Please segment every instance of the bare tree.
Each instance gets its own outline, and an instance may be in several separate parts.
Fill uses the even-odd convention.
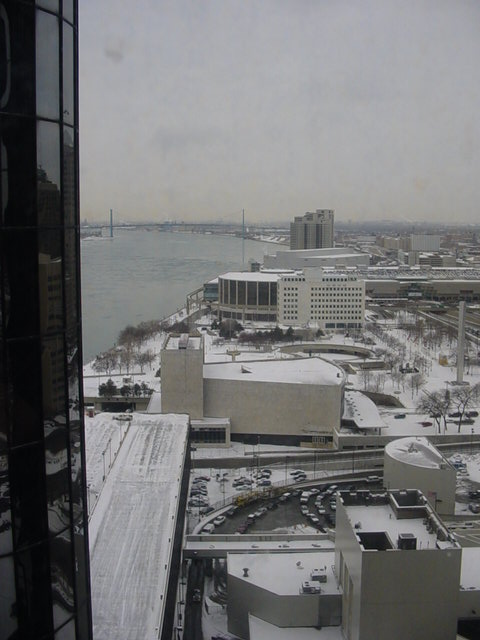
[[[455,413],[458,414],[458,432],[460,432],[463,420],[468,409],[471,408],[474,403],[480,396],[480,382],[472,386],[468,385],[462,385],[454,387],[451,393],[451,401],[452,405],[455,409]]]
[[[142,374],[146,365],[151,365],[155,358],[155,354],[150,350],[146,350],[148,351],[141,352],[135,355],[134,359],[135,363],[139,365]]]
[[[424,377],[421,373],[417,372],[412,374],[409,381],[411,389],[412,389],[412,397],[413,399],[414,392],[418,395],[420,388],[424,385],[426,381]]]
[[[431,416],[435,421],[438,427],[439,433],[441,429],[441,422],[443,419],[444,431],[447,429],[447,419],[451,406],[451,400],[449,390],[442,391],[428,392],[423,389],[423,395],[420,399],[417,405],[418,412]]]

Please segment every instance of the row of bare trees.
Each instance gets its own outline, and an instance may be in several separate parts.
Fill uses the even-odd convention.
[[[442,422],[444,433],[447,429],[447,419],[454,417],[458,422],[458,432],[460,432],[462,424],[465,420],[470,409],[476,404],[480,397],[480,383],[473,385],[457,385],[449,389],[431,392],[423,391],[423,395],[417,406],[418,411],[432,417],[437,425],[440,434]]]
[[[156,358],[154,352],[150,350],[142,351],[137,351],[129,344],[124,347],[120,347],[114,348],[97,356],[92,366],[95,371],[111,375],[112,371],[118,369],[121,374],[124,370],[128,374],[132,366],[136,365],[140,367],[140,371],[143,373],[146,366],[152,365]]]

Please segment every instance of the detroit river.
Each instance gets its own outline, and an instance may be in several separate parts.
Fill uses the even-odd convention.
[[[224,272],[242,268],[242,240],[236,237],[187,233],[175,233],[131,229],[116,230],[114,239],[101,238],[81,240],[83,352],[85,362],[114,345],[120,331],[127,325],[166,317],[185,305],[186,294],[200,287],[209,280]],[[245,269],[250,258],[261,261],[265,253],[272,253],[280,247],[272,244],[245,240]]]

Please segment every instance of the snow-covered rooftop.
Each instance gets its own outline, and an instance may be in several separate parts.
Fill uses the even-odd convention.
[[[353,421],[359,429],[373,429],[386,428],[387,426],[380,415],[377,407],[373,401],[361,392],[355,391],[346,391],[345,396],[344,413],[342,418]]]
[[[335,557],[334,550],[325,551],[286,553],[236,553],[228,554],[227,564],[229,574],[261,588],[280,595],[299,595],[303,582],[310,580],[311,572],[316,569],[326,573],[327,581],[321,584],[322,594],[338,594],[337,582],[333,572]],[[244,576],[244,568],[248,568],[248,576]]]
[[[277,282],[281,277],[281,273],[265,272],[259,271],[257,272],[228,272],[220,275],[219,278],[226,280],[236,280],[258,282]]]
[[[249,622],[250,640],[343,640],[343,635],[341,626],[324,627],[319,629],[311,627],[285,627],[287,628],[278,627],[261,619],[249,614]]]
[[[185,349],[192,350],[196,350],[200,349],[202,345],[202,341],[201,337],[190,336],[187,334],[181,334],[183,335],[175,336],[171,335],[166,342],[165,349],[172,350]]]
[[[460,586],[464,589],[470,589],[475,588],[480,590],[480,547],[464,547],[462,550],[462,558],[461,571]]]
[[[428,528],[425,522],[426,518],[424,510],[420,511],[418,517],[402,518],[398,518],[388,499],[377,503],[361,504],[344,504],[347,516],[356,534],[384,532],[389,536],[393,549],[397,549],[397,541],[400,534],[412,534],[417,540],[417,549],[437,549],[437,533]],[[459,547],[454,541],[447,540],[439,543],[442,548],[448,547],[453,548]]]
[[[91,571],[94,636],[99,640],[125,638],[156,638],[162,622],[173,536],[176,524],[177,506],[188,434],[188,415],[155,415],[133,414],[131,423],[101,492],[90,525],[93,529],[91,557]]]
[[[242,380],[247,381],[301,384],[336,385],[343,384],[345,375],[340,368],[320,358],[319,357],[263,361],[250,361],[223,363],[209,363],[204,365],[204,378],[211,379]]]
[[[438,469],[450,465],[440,452],[425,437],[408,437],[395,440],[387,444],[384,451],[391,457],[397,460],[417,466],[428,468],[434,468]]]

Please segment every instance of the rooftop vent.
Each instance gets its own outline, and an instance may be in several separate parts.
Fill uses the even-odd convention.
[[[403,550],[415,550],[417,547],[417,538],[411,533],[400,533],[398,536],[397,545],[398,549]]]
[[[249,577],[248,574],[249,568],[243,568],[243,577]]]
[[[188,333],[184,333],[180,335],[178,343],[178,349],[187,349],[188,345],[189,338],[189,334]]]

